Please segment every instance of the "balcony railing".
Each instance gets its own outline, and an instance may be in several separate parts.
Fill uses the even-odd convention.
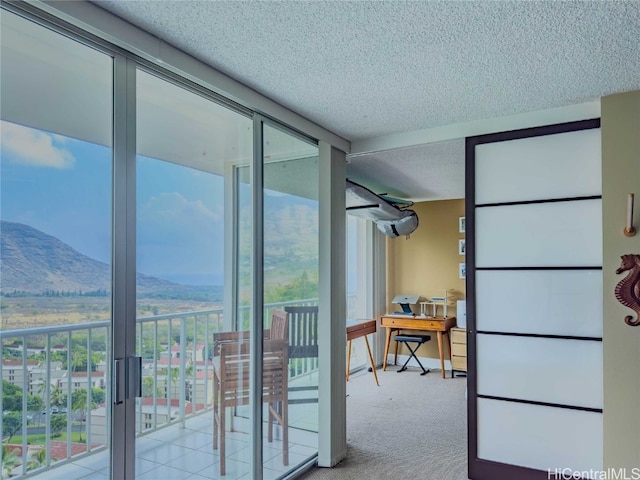
[[[4,416],[19,413],[23,423],[17,431],[3,431],[4,420],[0,426],[0,437],[7,454],[3,467],[7,471],[12,464],[13,475],[36,475],[46,467],[63,464],[104,449],[110,442],[110,404],[112,391],[111,372],[111,322],[107,320],[73,324],[0,331],[3,359],[2,379],[21,389],[21,399],[9,409],[4,405],[3,392],[4,382],[0,382],[0,408]],[[172,424],[183,424],[187,418],[209,410],[212,406],[212,339],[215,332],[234,329],[232,325],[226,325],[222,308],[151,316],[137,318],[137,353],[143,360],[143,398],[137,400],[137,434],[142,435]],[[317,371],[317,359],[303,359],[289,373],[291,380]],[[272,309],[292,305],[317,305],[317,299],[265,304],[264,319],[270,318]],[[246,324],[250,307],[239,307],[236,325]],[[22,437],[18,444],[6,445],[9,435]],[[14,361],[5,361],[7,350],[13,350]],[[28,435],[40,434],[39,440],[29,441]],[[44,448],[46,453],[37,455]],[[66,422],[57,419],[66,418]]]

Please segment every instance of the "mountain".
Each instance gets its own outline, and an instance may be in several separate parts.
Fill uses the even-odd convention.
[[[79,252],[60,240],[28,225],[0,220],[0,293],[11,294],[15,292],[38,295],[50,292],[73,292],[84,293],[102,291],[107,292],[111,290],[111,266],[91,258]],[[146,296],[183,297],[196,296],[208,287],[192,287],[171,282],[142,274],[137,274],[137,293]]]

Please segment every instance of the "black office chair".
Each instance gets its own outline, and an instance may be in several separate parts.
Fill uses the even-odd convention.
[[[409,335],[395,335],[395,341],[404,343],[410,351],[410,354],[404,364],[397,372],[398,373],[402,372],[407,370],[407,365],[411,358],[415,359],[423,371],[420,375],[426,375],[430,370],[425,369],[419,359],[415,354],[415,353],[420,346],[425,343],[431,339],[431,335],[425,335],[411,334]],[[415,348],[410,347],[412,342],[416,344]]]

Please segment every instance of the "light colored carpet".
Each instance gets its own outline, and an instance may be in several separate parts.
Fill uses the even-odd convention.
[[[420,376],[418,367],[399,373],[395,372],[399,367],[389,366],[386,372],[378,370],[380,386],[376,386],[372,373],[365,371],[352,376],[347,385],[347,427],[348,449],[347,458],[333,468],[316,468],[301,477],[305,480],[354,479],[390,479],[467,480],[467,431],[465,390],[467,377],[450,378],[450,373],[442,380],[440,371],[432,370],[426,376]]]

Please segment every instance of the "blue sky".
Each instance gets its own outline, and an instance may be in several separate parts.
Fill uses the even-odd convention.
[[[27,224],[60,239],[82,253],[104,262],[109,262],[111,253],[111,193],[112,177],[110,148],[2,122],[0,126],[2,135],[0,212],[3,220]],[[168,163],[140,157],[137,164],[138,242],[138,270],[144,273],[186,283],[222,284],[223,181],[221,177]]]
[[[2,220],[26,224],[58,238],[83,254],[106,263],[110,262],[111,253],[112,177],[110,148],[60,136],[2,121],[0,127],[2,139],[0,154],[0,213]],[[223,207],[223,177],[182,166],[139,156],[137,163],[137,265],[139,272],[177,282],[198,285],[223,285],[223,246],[224,216]],[[267,191],[276,211],[285,204],[307,204],[317,209],[317,202]],[[349,264],[352,274],[356,263],[352,245],[349,252]],[[354,288],[354,275],[349,275],[349,287]]]

